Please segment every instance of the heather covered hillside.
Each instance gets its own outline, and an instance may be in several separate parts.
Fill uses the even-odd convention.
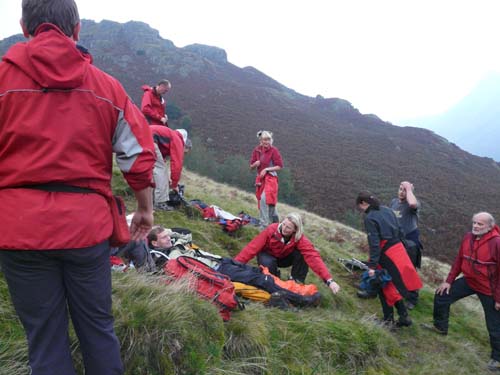
[[[168,95],[168,111],[172,126],[188,128],[210,158],[199,157],[189,167],[213,177],[226,181],[218,172],[220,165],[240,170],[246,169],[245,163],[257,141],[255,135],[259,129],[273,130],[276,144],[283,156],[287,173],[294,186],[288,201],[301,204],[309,211],[352,225],[359,225],[354,209],[354,199],[359,190],[370,189],[387,203],[395,196],[400,180],[409,180],[415,184],[417,197],[422,200],[421,229],[427,255],[450,261],[457,248],[461,234],[468,226],[472,213],[486,209],[500,218],[500,209],[497,203],[500,199],[500,165],[491,159],[472,155],[431,131],[412,127],[398,127],[380,120],[377,115],[363,115],[345,98],[308,97],[282,85],[253,67],[240,68],[232,64],[222,48],[195,44],[178,49],[172,41],[161,38],[157,31],[140,22],[117,23],[85,21],[82,26],[81,42],[93,55],[95,64],[120,79],[133,99],[140,104],[142,92],[140,88],[143,83],[153,84],[160,78],[169,78],[174,88]],[[0,41],[0,55],[12,44],[20,38],[16,36]],[[246,189],[253,189],[250,182]]]

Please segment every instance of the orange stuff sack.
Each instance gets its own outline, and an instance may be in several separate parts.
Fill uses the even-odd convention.
[[[280,287],[288,290],[297,294],[305,296],[311,296],[318,292],[318,288],[313,284],[302,284],[298,283],[293,280],[284,281],[269,272],[268,268],[263,266],[259,266],[264,274],[269,275],[273,278],[276,285]]]

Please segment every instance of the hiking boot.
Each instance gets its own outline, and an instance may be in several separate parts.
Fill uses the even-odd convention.
[[[428,330],[441,335],[447,335],[447,331],[444,330],[435,326],[434,324],[422,323],[421,324],[421,328]]]
[[[416,306],[416,304],[412,302],[408,301],[406,303],[406,308],[409,310],[413,310]]]
[[[289,302],[285,295],[285,293],[279,291],[277,292],[272,293],[270,298],[265,305],[267,306],[265,307],[276,307],[282,310],[287,310],[291,307]]]
[[[490,360],[487,365],[488,370],[494,372],[500,372],[500,362],[494,359],[490,359]]]
[[[358,298],[367,299],[378,297],[376,293],[371,293],[365,290],[358,290],[357,293],[356,292]]]
[[[375,318],[374,321],[375,325],[386,329],[390,331],[393,331],[397,329],[397,325],[395,324],[394,319],[390,318],[386,318],[382,319],[378,318]]]
[[[169,205],[165,202],[161,202],[156,204],[155,203],[154,208],[155,210],[164,211],[173,211],[174,209],[175,208]]]
[[[399,327],[408,327],[412,325],[413,324],[411,319],[410,319],[408,315],[404,316],[400,316],[396,324],[398,328]]]
[[[318,292],[313,295],[304,297],[304,306],[307,307],[318,307],[321,301],[321,294]]]

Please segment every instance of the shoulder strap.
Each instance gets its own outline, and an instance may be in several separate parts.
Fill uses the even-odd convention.
[[[197,249],[193,249],[197,257],[205,258],[211,260],[219,262],[221,262],[222,258],[214,256],[212,256],[206,253],[203,253]]]

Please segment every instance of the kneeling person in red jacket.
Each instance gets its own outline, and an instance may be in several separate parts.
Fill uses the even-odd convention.
[[[280,223],[275,223],[270,225],[249,243],[245,247],[234,259],[239,262],[246,263],[256,256],[259,265],[267,267],[272,274],[279,276],[279,272],[278,267],[292,267],[291,272],[291,277],[297,281],[304,283],[309,267],[329,286],[333,293],[337,293],[340,288],[338,284],[334,282],[318,251],[314,247],[307,237],[303,233],[303,227],[302,220],[299,214],[295,213],[291,213]]]

